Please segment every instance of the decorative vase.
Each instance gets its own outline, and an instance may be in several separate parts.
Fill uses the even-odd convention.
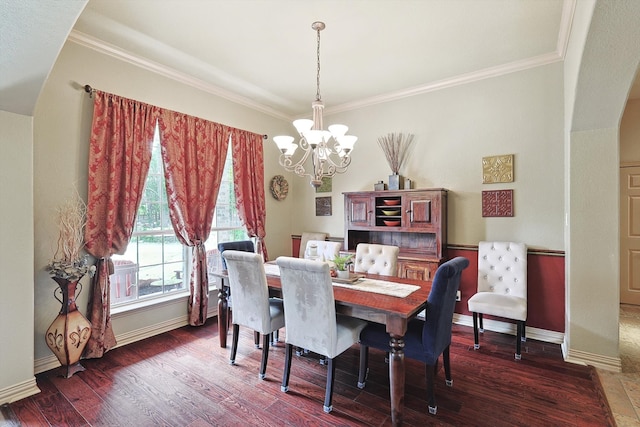
[[[388,189],[391,190],[397,190],[402,189],[403,180],[401,176],[397,173],[393,173],[395,174],[389,175],[389,180]]]
[[[60,362],[64,369],[64,378],[70,378],[73,374],[86,370],[79,362],[85,347],[91,335],[91,323],[77,310],[76,301],[76,290],[79,280],[71,281],[61,278],[52,278],[58,283],[62,296],[62,301],[56,294],[54,290],[54,296],[62,305],[59,314],[47,330],[45,335],[47,345],[55,355]],[[82,285],[80,285],[80,292],[82,289]]]
[[[337,270],[337,277],[341,279],[349,279],[349,271],[347,270]]]

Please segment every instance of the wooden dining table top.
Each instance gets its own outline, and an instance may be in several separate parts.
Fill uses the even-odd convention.
[[[431,289],[432,281],[427,281],[369,274],[362,274],[365,278],[417,286],[420,287],[405,298],[358,290],[357,287],[339,286],[333,286],[337,312],[343,314],[387,325],[387,332],[402,336],[406,331],[406,322],[415,316],[425,308],[427,298]],[[273,290],[281,290],[280,276],[266,275],[269,288]]]

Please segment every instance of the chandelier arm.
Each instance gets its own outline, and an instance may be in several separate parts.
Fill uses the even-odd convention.
[[[332,176],[338,173],[344,173],[351,162],[350,154],[358,137],[351,135],[345,135],[348,128],[343,125],[331,125],[328,131],[323,128],[323,114],[324,104],[321,99],[320,86],[320,31],[325,30],[325,23],[316,20],[311,27],[317,34],[317,44],[316,57],[317,63],[316,74],[316,98],[312,105],[312,120],[302,119],[293,122],[300,135],[297,148],[293,142],[287,149],[286,142],[287,138],[283,136],[285,143],[280,139],[279,149],[284,150],[279,159],[279,163],[288,171],[293,172],[297,175],[303,177],[307,176],[311,178],[311,185],[317,188],[322,182],[322,178]],[[303,154],[298,161],[293,161],[292,156],[297,152],[296,148],[302,149]],[[305,170],[305,164],[311,155],[309,171]],[[289,155],[284,154],[289,151]]]

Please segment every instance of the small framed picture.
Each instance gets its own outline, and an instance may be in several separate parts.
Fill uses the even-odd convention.
[[[322,182],[320,186],[316,188],[316,193],[321,193],[332,192],[332,178],[330,177],[322,177]]]
[[[332,204],[331,197],[316,197],[316,216],[332,216]]]

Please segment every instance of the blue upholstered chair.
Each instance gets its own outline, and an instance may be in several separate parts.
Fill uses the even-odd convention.
[[[218,246],[218,250],[221,255],[226,250],[231,250],[249,252],[254,252],[255,254],[255,249],[253,241],[249,240],[243,241],[235,241],[219,243]],[[227,266],[223,256],[222,261],[223,269],[226,270]]]
[[[232,346],[230,356],[230,364],[235,364],[239,334],[239,326],[249,327],[263,336],[263,350],[259,378],[264,380],[265,376],[269,349],[269,338],[272,333],[285,325],[284,310],[282,299],[269,297],[269,293],[262,255],[240,251],[227,250],[221,254],[227,265],[229,283],[234,295]]]
[[[436,414],[437,410],[434,389],[434,377],[438,368],[438,359],[442,354],[447,386],[452,386],[453,381],[451,376],[449,354],[449,349],[451,341],[452,319],[462,271],[469,265],[469,261],[462,257],[456,257],[440,266],[436,272],[431,291],[427,300],[425,320],[415,319],[410,321],[404,338],[405,344],[404,349],[405,357],[421,361],[426,364],[427,396],[430,414]],[[368,348],[373,347],[387,352],[391,352],[389,335],[385,329],[385,325],[370,322],[360,335],[361,350],[360,355],[360,368],[358,384],[358,388],[364,388],[368,369]]]

